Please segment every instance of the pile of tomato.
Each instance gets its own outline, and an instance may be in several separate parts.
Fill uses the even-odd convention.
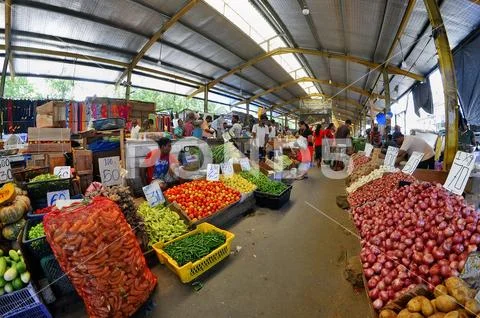
[[[185,183],[171,188],[163,193],[169,202],[176,202],[187,214],[189,218],[193,221],[207,217],[215,213],[223,208],[236,202],[240,199],[241,195],[239,191],[233,189],[225,185],[221,182],[217,182],[201,180],[196,180],[191,182]]]

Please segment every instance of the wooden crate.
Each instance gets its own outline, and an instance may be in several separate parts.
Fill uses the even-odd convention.
[[[79,174],[85,174],[89,173],[92,174],[93,170],[93,158],[92,151],[90,150],[77,150],[75,149],[72,151],[73,155],[73,165],[78,175]]]
[[[48,166],[47,161],[48,163],[48,158],[47,154],[42,153],[40,154],[31,154],[31,159],[27,160],[27,168],[42,167]]]
[[[81,193],[84,195],[88,187],[93,181],[93,176],[90,172],[90,174],[78,174],[80,189]]]
[[[66,160],[65,156],[63,152],[59,152],[61,153],[49,153],[48,156],[48,164],[50,169],[50,173],[52,173],[53,175],[54,169],[55,167],[60,166],[65,166],[66,164]]]
[[[70,129],[66,128],[39,128],[30,127],[28,130],[28,152],[33,153],[67,152],[71,152]]]

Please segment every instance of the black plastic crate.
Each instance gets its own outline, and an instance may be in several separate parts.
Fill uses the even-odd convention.
[[[68,277],[62,270],[59,264],[54,255],[44,257],[39,261],[45,276],[49,282],[52,286],[53,291],[56,296],[62,296],[70,294],[76,292]]]
[[[36,210],[32,210],[27,213],[27,219],[42,220],[45,214],[34,214],[34,211]],[[84,197],[82,194],[78,194],[70,197],[71,200],[84,199]]]
[[[39,261],[44,257],[48,256],[53,255],[53,251],[51,249],[49,244],[46,239],[46,236],[41,237],[34,239],[29,240],[28,235],[30,228],[42,222],[43,221],[43,217],[40,219],[30,219],[28,220],[23,232],[23,236],[22,243],[23,245],[31,256]]]
[[[69,190],[71,196],[72,194],[72,178],[68,179],[63,179],[44,181],[23,183],[22,188],[26,190],[31,201],[32,208],[34,209],[43,208],[48,206],[47,201],[47,193],[55,191]]]
[[[280,209],[284,204],[290,200],[291,191],[293,187],[293,186],[289,185],[288,188],[278,195],[275,195],[261,192],[257,191],[254,191],[254,195],[256,200],[256,204],[259,206],[268,208],[273,209]]]

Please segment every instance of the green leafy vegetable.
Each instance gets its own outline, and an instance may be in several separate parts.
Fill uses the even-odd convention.
[[[242,177],[253,183],[257,186],[257,191],[270,194],[276,195],[280,194],[288,188],[288,186],[281,182],[272,180],[263,174],[258,171],[253,171],[249,172],[243,171],[239,173]]]

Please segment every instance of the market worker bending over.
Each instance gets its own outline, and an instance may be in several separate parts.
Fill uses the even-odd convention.
[[[164,190],[178,182],[178,178],[174,171],[176,166],[178,166],[178,161],[170,154],[172,146],[172,141],[168,138],[159,138],[157,142],[158,148],[151,151],[147,154],[144,163],[144,168],[140,169],[142,181],[144,185],[150,184],[153,182],[158,182],[162,190]]]
[[[394,140],[400,148],[396,161],[396,164],[398,164],[402,161],[407,160],[406,155],[411,156],[414,151],[419,152],[424,154],[422,161],[419,163],[418,168],[423,169],[434,169],[434,165],[435,163],[434,159],[435,153],[432,147],[425,141],[421,138],[417,136],[405,136],[401,133],[395,134],[395,138]]]

